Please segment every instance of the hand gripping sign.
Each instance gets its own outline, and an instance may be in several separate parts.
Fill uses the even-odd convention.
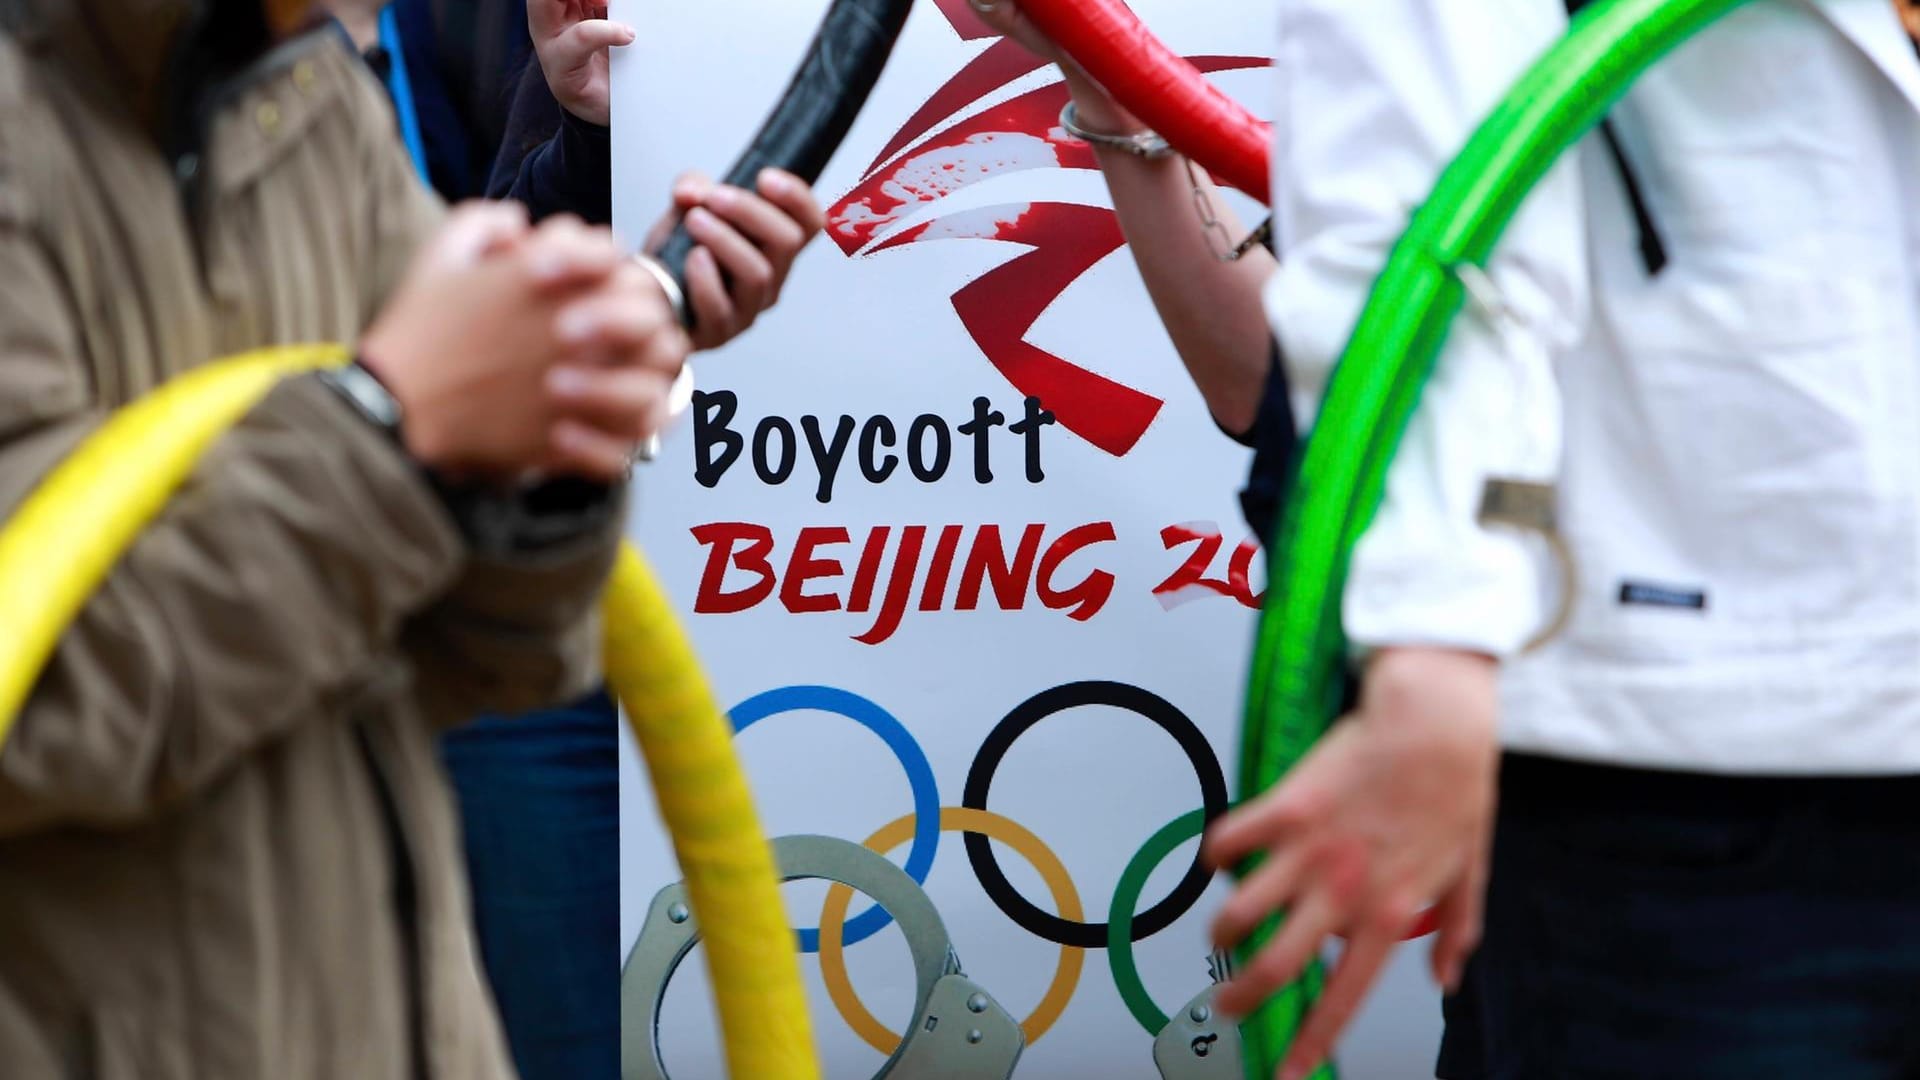
[[[638,553],[629,546],[620,557],[603,604],[608,679],[620,698],[650,768],[653,786],[685,871],[687,900],[708,928],[707,953],[731,1075],[739,1080],[813,1080],[820,1075],[800,978],[780,897],[773,852],[762,834],[726,719],[717,707],[666,598]],[[0,531],[0,624],[9,648],[0,651],[0,747],[63,634],[121,557],[216,441],[285,377],[347,362],[345,347],[317,345],[266,350],[197,368],[115,414],[33,491]],[[878,78],[910,8],[911,0],[836,0],[787,94],[730,177],[750,179],[766,166],[784,167],[810,182],[818,177]],[[669,296],[684,297],[684,259],[690,243],[672,239],[653,264]]]
[[[1244,800],[1274,785],[1324,731],[1340,702],[1345,648],[1339,605],[1352,550],[1379,507],[1390,463],[1477,270],[1484,267],[1520,204],[1558,158],[1596,125],[1646,67],[1747,0],[1610,0],[1592,5],[1499,103],[1444,174],[1387,261],[1325,393],[1270,552],[1272,585],[1260,624],[1244,724],[1239,789]],[[1267,199],[1262,128],[1213,93],[1200,74],[1152,38],[1119,0],[1023,0],[1021,9],[1133,112],[1185,153],[1250,194]],[[1284,1057],[1321,973],[1312,971],[1244,1024],[1246,1076],[1266,1080]],[[1270,940],[1277,923],[1269,923],[1242,949],[1244,959]]]

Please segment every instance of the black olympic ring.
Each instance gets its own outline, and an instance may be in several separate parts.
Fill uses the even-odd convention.
[[[1111,681],[1087,681],[1060,686],[1040,693],[1013,709],[989,734],[969,770],[961,805],[985,812],[993,777],[1014,742],[1041,721],[1066,710],[1091,705],[1104,705],[1127,710],[1148,719],[1172,736],[1188,757],[1201,784],[1204,814],[1209,822],[1226,812],[1230,800],[1221,764],[1202,732],[1186,715],[1168,701],[1144,689]],[[1014,887],[999,866],[988,836],[967,832],[963,840],[972,868],[986,893],[1007,917],[1031,934],[1058,945],[1097,949],[1107,946],[1108,923],[1079,922],[1061,918],[1032,904]],[[1138,942],[1167,928],[1197,904],[1213,877],[1197,856],[1187,874],[1165,899],[1138,915],[1130,938]]]

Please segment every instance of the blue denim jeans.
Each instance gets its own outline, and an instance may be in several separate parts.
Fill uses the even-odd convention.
[[[619,1067],[619,850],[617,748],[618,712],[607,695],[598,694],[569,707],[522,717],[482,719],[447,736],[443,750],[461,804],[480,951],[522,1080],[615,1080]]]
[[[1770,1080],[1888,1080],[1920,1076],[1920,779],[1773,779],[1712,777],[1581,765],[1511,756],[1504,767],[1484,944],[1446,1008],[1447,1030],[1438,1074],[1447,1080]]]

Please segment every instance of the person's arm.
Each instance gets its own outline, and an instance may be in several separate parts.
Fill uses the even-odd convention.
[[[1482,528],[1476,514],[1488,479],[1552,480],[1559,464],[1560,410],[1552,357],[1575,339],[1586,316],[1585,228],[1577,166],[1569,161],[1544,182],[1510,228],[1489,272],[1521,321],[1503,336],[1472,308],[1460,315],[1389,474],[1385,503],[1356,551],[1343,604],[1349,638],[1369,650],[1358,705],[1275,787],[1220,822],[1206,841],[1209,862],[1224,868],[1265,856],[1227,902],[1214,927],[1216,944],[1234,946],[1274,912],[1288,912],[1284,925],[1217,1000],[1224,1015],[1243,1016],[1297,977],[1335,932],[1348,940],[1280,1075],[1300,1078],[1328,1055],[1419,910],[1432,905],[1440,931],[1432,953],[1435,977],[1452,989],[1478,938],[1498,763],[1498,660],[1512,655],[1538,628],[1543,606],[1534,557],[1519,536]],[[1566,28],[1559,0],[1283,0],[1274,160],[1276,225],[1285,247],[1266,301],[1276,333],[1307,399],[1322,388],[1389,253],[1444,168],[1521,72]]]
[[[505,133],[487,188],[488,197],[522,202],[536,221],[557,213],[572,213],[594,224],[611,224],[611,168],[610,133],[606,126],[586,120],[559,106],[538,63],[529,63],[514,94]]]
[[[595,334],[579,344],[588,354],[622,359],[605,377],[623,384],[590,402],[548,394],[548,373],[564,356],[557,329],[576,305],[630,299],[577,289],[620,271],[610,240],[558,227],[527,237],[524,220],[500,206],[471,208],[440,229],[401,278],[406,245],[440,223],[438,207],[410,178],[402,149],[370,125],[365,164],[379,210],[366,221],[364,278],[373,294],[391,293],[362,344],[364,359],[406,409],[402,440],[366,419],[317,376],[290,379],[217,443],[188,482],[125,554],[62,637],[0,756],[0,836],[74,822],[107,825],[141,819],[189,797],[295,725],[329,713],[366,681],[378,678],[435,617],[476,615],[465,651],[441,651],[423,674],[428,704],[447,696],[434,685],[474,676],[495,656],[546,678],[526,684],[557,701],[592,661],[585,611],[618,525],[599,525],[575,535],[562,565],[549,547],[519,555],[509,529],[500,572],[486,566],[430,475],[510,476],[533,466],[591,478],[609,476],[603,447],[562,446],[556,435],[580,413],[634,441],[656,424],[685,343],[676,330],[654,337],[670,355],[633,359],[632,326]],[[0,166],[0,433],[0,521],[104,419],[87,351],[31,192]],[[23,150],[0,124],[0,165]],[[664,299],[654,298],[651,317],[668,324]],[[641,378],[643,402],[627,392]]]
[[[1237,439],[1251,441],[1265,387],[1274,370],[1268,328],[1259,293],[1277,265],[1266,248],[1256,245],[1235,262],[1218,257],[1224,243],[1204,230],[1195,205],[1194,178],[1235,246],[1249,233],[1202,169],[1190,172],[1178,156],[1150,160],[1094,142],[1094,152],[1105,177],[1123,233],[1155,307],[1179,355],[1218,424]],[[1016,0],[1002,0],[979,14],[986,23],[1058,65],[1083,128],[1103,135],[1134,135],[1147,129],[1021,14]]]
[[[611,464],[577,458],[550,463],[577,473],[599,471],[603,480],[579,476],[551,480],[531,489],[500,495],[485,491],[443,492],[467,539],[468,556],[446,591],[405,626],[400,643],[414,665],[421,703],[429,720],[442,726],[463,723],[483,712],[518,713],[579,696],[596,683],[599,673],[598,600],[625,524],[624,461],[642,430],[627,431],[624,444],[601,433],[579,432],[618,459]],[[440,217],[436,199],[416,182],[390,140],[380,140],[368,151],[378,260],[367,275],[382,296],[393,292],[404,266],[388,254],[416,249],[430,237]],[[685,340],[676,326],[660,326],[657,335],[665,354],[653,358],[659,399],[684,355]],[[633,409],[602,382],[577,393],[572,405],[605,415]],[[603,299],[599,312],[605,322],[645,316],[650,309],[655,322],[669,322],[664,303],[625,303],[617,315]],[[624,373],[597,364],[591,373],[595,380],[620,379]]]
[[[1219,426],[1239,439],[1253,432],[1263,388],[1273,371],[1268,327],[1260,299],[1261,288],[1277,266],[1272,254],[1257,244],[1236,262],[1219,258],[1221,241],[1204,230],[1195,207],[1195,179],[1235,246],[1249,233],[1202,169],[1191,175],[1178,157],[1150,160],[1095,143],[1095,149],[1125,238],[1153,303],[1181,359]],[[1132,134],[1146,129],[1068,63],[1067,83],[1072,89],[1081,126],[1106,134]]]
[[[1265,305],[1308,417],[1389,254],[1444,168],[1515,79],[1566,28],[1564,9],[1554,0],[1493,0],[1464,6],[1433,0],[1381,0],[1359,5],[1326,0],[1285,0],[1277,71],[1281,86],[1274,157],[1276,227],[1282,241],[1280,266],[1266,292]],[[1535,552],[1523,533],[1483,527],[1477,519],[1486,482],[1499,478],[1552,482],[1559,468],[1561,417],[1552,357],[1574,343],[1587,316],[1586,237],[1579,169],[1570,155],[1535,191],[1502,240],[1488,273],[1518,319],[1502,333],[1472,302],[1461,312],[1389,474],[1385,503],[1354,554],[1344,612],[1348,637],[1360,646],[1434,645],[1508,658],[1530,639],[1546,618]]]
[[[128,551],[66,632],[0,755],[0,836],[71,821],[110,825],[151,814],[220,777],[236,759],[313,716],[375,674],[405,621],[447,587],[464,559],[459,535],[420,474],[397,448],[319,381],[305,376],[279,387],[211,452],[188,484]],[[103,419],[65,293],[30,219],[31,206],[0,174],[0,412],[0,520]]]

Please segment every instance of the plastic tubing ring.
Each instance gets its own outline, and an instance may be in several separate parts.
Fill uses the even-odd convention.
[[[1133,712],[1153,722],[1175,739],[1191,763],[1201,785],[1203,812],[1209,822],[1228,808],[1227,786],[1220,762],[1202,732],[1174,705],[1147,690],[1121,683],[1100,681],[1069,684],[1042,692],[1012,710],[988,736],[969,771],[961,804],[972,809],[986,809],[993,776],[1016,739],[1042,721],[1065,710],[1092,705],[1105,705]],[[1001,911],[1022,928],[1055,944],[1094,948],[1106,947],[1109,929],[1108,923],[1089,923],[1048,913],[1022,897],[1002,871],[987,836],[969,833],[963,840],[972,866],[983,888]],[[1165,929],[1191,909],[1205,892],[1213,875],[1196,856],[1191,868],[1172,893],[1133,921],[1132,940],[1141,940]]]
[[[828,994],[851,1029],[876,1050],[889,1056],[899,1048],[903,1036],[890,1030],[865,1007],[854,988],[845,963],[844,944],[838,931],[846,916],[853,890],[845,885],[835,885],[828,893],[821,916],[820,966]],[[950,806],[939,813],[940,829],[999,840],[1015,850],[1041,875],[1063,917],[1076,920],[1084,916],[1081,899],[1063,863],[1034,833],[1009,819],[988,811]],[[1055,974],[1040,1002],[1020,1026],[1028,1046],[1035,1044],[1060,1018],[1076,991],[1085,961],[1084,949],[1062,944]],[[905,842],[920,826],[911,814],[887,824],[866,840],[864,846],[882,855]]]
[[[799,686],[767,691],[740,704],[729,714],[737,736],[768,717],[796,711],[815,710],[849,718],[880,737],[899,761],[911,786],[914,808],[911,820],[917,822],[904,868],[916,884],[924,884],[936,857],[940,836],[940,799],[933,771],[923,750],[902,723],[881,707],[858,694],[823,686]],[[893,917],[877,903],[847,922],[842,933],[847,944],[858,944],[892,924]],[[802,953],[815,953],[821,950],[821,935],[818,929],[801,929],[796,931]]]
[[[1271,202],[1270,157],[1271,128],[1211,83],[1201,71],[1154,36],[1122,0],[1022,0],[1021,12],[1113,95],[1120,104],[1180,152],[1240,190],[1264,202]]]

